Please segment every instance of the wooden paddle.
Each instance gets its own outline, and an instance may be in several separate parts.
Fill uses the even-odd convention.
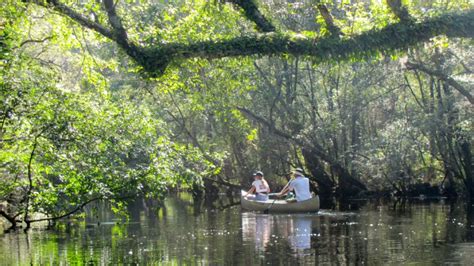
[[[278,198],[279,197],[275,198],[268,208],[263,211],[264,214],[268,214],[269,212],[269,211]],[[281,191],[285,190],[289,185],[294,178],[292,177],[288,182],[283,188]]]

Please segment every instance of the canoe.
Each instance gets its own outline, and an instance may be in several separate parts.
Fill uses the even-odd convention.
[[[307,200],[299,202],[294,202],[290,203],[283,200],[278,200],[270,199],[266,201],[258,201],[247,199],[243,196],[246,192],[242,190],[241,197],[241,207],[244,209],[254,211],[264,211],[268,210],[268,212],[292,213],[317,212],[319,211],[320,203],[319,197],[317,196]]]

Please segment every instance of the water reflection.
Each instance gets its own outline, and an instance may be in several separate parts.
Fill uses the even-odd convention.
[[[275,215],[246,212],[242,214],[242,222],[243,242],[254,242],[256,250],[266,251],[269,243],[272,241],[276,242],[284,240],[288,241],[289,246],[295,251],[307,249],[311,249],[311,238],[319,235],[320,216],[316,215],[306,215],[302,214],[292,215]]]
[[[307,249],[311,248],[311,237],[313,234],[312,219],[309,217],[294,217],[296,218],[291,220],[291,224],[293,225],[289,239],[290,239],[291,246],[295,249]],[[319,230],[316,227],[315,231]]]
[[[473,239],[474,227],[472,214],[468,215],[462,205],[430,203],[407,205],[402,208],[376,203],[367,204],[357,211],[346,212],[322,211],[316,215],[260,214],[242,211],[238,205],[219,211],[217,205],[207,209],[201,202],[197,208],[191,197],[185,196],[170,199],[165,202],[165,206],[158,211],[152,203],[138,202],[130,207],[131,216],[128,222],[117,217],[99,205],[93,207],[86,221],[72,220],[63,224],[55,231],[34,230],[27,235],[20,233],[0,235],[0,265],[27,265],[91,264],[95,265],[140,264],[179,265],[183,264],[216,265],[256,265],[269,264],[273,265],[322,264],[368,264],[372,265],[387,264],[443,264],[469,265],[474,259],[474,244]],[[218,206],[230,206],[233,202],[223,202]]]
[[[271,234],[272,221],[271,216],[263,214],[259,215],[248,215],[248,213],[244,213],[242,216],[242,225],[243,241],[255,242],[255,249],[260,251],[265,250],[270,240]]]

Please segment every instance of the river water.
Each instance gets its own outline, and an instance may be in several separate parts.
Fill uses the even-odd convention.
[[[420,265],[474,265],[474,215],[462,204],[448,204],[441,202],[420,202],[401,204],[381,204],[377,202],[356,202],[349,211],[322,210],[319,214],[261,214],[241,211],[240,206],[228,201],[217,202],[213,208],[206,208],[204,204],[194,203],[188,193],[166,199],[165,207],[159,210],[140,201],[130,205],[130,217],[128,221],[116,217],[100,205],[90,208],[88,217],[84,220],[74,220],[60,224],[56,230],[33,229],[28,234],[17,232],[0,235],[0,265],[104,265],[127,264],[176,265],[184,264],[203,265],[295,265],[299,264],[312,265],[380,264],[401,265],[411,264]]]

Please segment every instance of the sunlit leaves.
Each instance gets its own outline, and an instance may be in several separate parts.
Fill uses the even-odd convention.
[[[14,215],[27,209],[32,213],[54,217],[62,215],[92,199],[104,199],[111,202],[115,211],[122,212],[126,201],[131,197],[148,196],[161,199],[169,188],[178,187],[185,188],[200,182],[202,177],[215,174],[219,171],[218,167],[204,159],[201,152],[196,149],[170,139],[170,127],[149,108],[134,99],[139,82],[133,83],[132,73],[129,80],[120,72],[129,69],[121,68],[113,55],[116,50],[103,40],[62,18],[54,18],[57,24],[47,23],[51,17],[36,13],[38,9],[29,9],[31,17],[23,29],[19,27],[25,18],[12,15],[3,30],[9,34],[2,49],[2,64],[1,99],[3,104],[0,159],[2,158],[0,183],[1,187],[0,200],[12,199],[9,203]],[[163,90],[171,92],[182,87],[172,88],[177,85],[170,74],[170,79],[163,82]],[[99,12],[96,4],[87,5],[83,7],[91,12]],[[27,172],[31,168],[32,186],[28,185]],[[35,40],[23,47],[19,48],[24,40]],[[24,197],[29,197],[30,206],[24,206]],[[27,33],[32,28],[37,29],[34,36]],[[46,41],[35,41],[46,37]],[[24,193],[31,188],[31,194]],[[120,62],[123,67],[127,62]],[[36,147],[34,154],[31,147]]]

